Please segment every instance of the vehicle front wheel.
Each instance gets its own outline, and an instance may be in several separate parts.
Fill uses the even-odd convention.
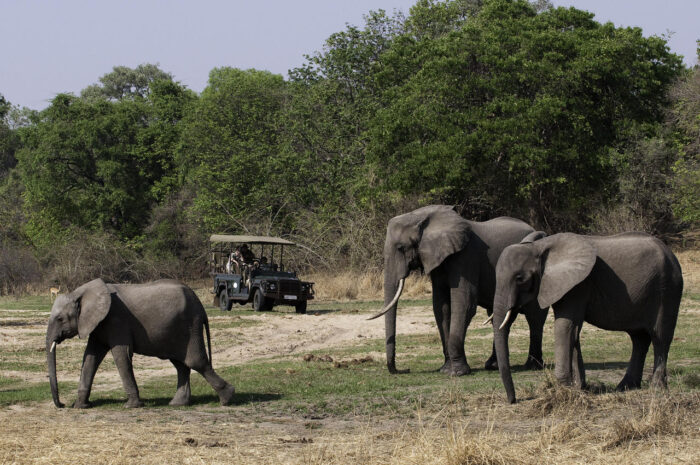
[[[253,309],[258,312],[266,310],[265,305],[265,298],[262,293],[261,289],[256,289],[253,298]]]
[[[230,311],[232,307],[233,302],[229,299],[227,293],[225,289],[224,289],[220,292],[219,301],[219,306],[222,311]]]
[[[307,301],[303,301],[295,304],[295,309],[296,313],[301,314],[305,314],[307,309]]]

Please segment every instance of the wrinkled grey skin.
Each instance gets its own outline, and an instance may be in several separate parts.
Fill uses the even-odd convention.
[[[466,221],[448,205],[432,205],[392,218],[388,224],[384,252],[384,306],[390,304],[397,291],[401,279],[407,277],[412,270],[421,269],[431,277],[434,314],[442,344],[445,363],[439,371],[455,376],[467,375],[471,370],[466,358],[464,346],[467,328],[476,312],[477,304],[485,308],[490,316],[495,289],[495,267],[501,251],[508,245],[519,242],[526,236],[541,237],[544,233],[534,231],[529,225],[517,219],[502,217],[483,222]],[[542,367],[541,336],[548,309],[543,310],[534,302],[521,310],[526,315],[531,335],[528,359],[526,365],[530,368]],[[385,320],[387,367],[391,373],[402,373],[395,366],[396,313],[398,304],[394,304],[386,313]],[[495,351],[486,363],[486,369],[496,369]]]
[[[508,311],[537,300],[540,306],[552,305],[555,319],[555,376],[562,384],[585,387],[585,375],[579,340],[579,335],[584,321],[603,329],[627,332],[632,339],[633,349],[627,372],[617,387],[618,390],[640,388],[644,363],[650,342],[654,348],[654,368],[650,383],[655,386],[666,386],[666,367],[669,348],[673,337],[683,286],[681,268],[675,256],[661,241],[643,233],[628,233],[604,237],[565,233],[551,236],[529,244],[514,245],[505,249],[497,264],[497,280],[493,324],[499,368],[509,402],[515,402],[515,394],[508,358],[508,334],[512,321],[499,330]]]
[[[205,329],[210,353],[211,348],[207,316],[200,301],[191,289],[175,281],[162,280],[146,284],[106,284],[99,278],[81,286],[69,294],[58,296],[52,307],[47,330],[46,343],[49,376],[53,400],[57,407],[63,407],[59,400],[56,373],[56,350],[50,350],[53,343],[59,344],[64,340],[78,335],[82,339],[88,339],[84,354],[77,399],[74,404],[77,409],[90,407],[89,397],[94,376],[107,351],[111,351],[128,398],[125,407],[142,407],[132,367],[132,355],[136,353],[170,360],[176,368],[178,376],[177,389],[170,405],[186,405],[190,403],[190,369],[198,371],[217,392],[223,406],[232,402],[234,388],[215,373],[206,351],[203,333]]]

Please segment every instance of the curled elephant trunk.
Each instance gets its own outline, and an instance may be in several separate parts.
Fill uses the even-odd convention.
[[[56,341],[47,336],[46,345],[48,372],[52,396],[54,404],[58,409],[65,406],[61,403],[59,399],[58,386],[56,372]]]

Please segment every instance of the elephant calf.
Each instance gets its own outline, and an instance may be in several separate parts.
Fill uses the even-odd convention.
[[[190,404],[190,369],[198,371],[217,392],[222,405],[231,404],[235,388],[218,376],[212,368],[210,335],[207,316],[201,302],[190,288],[175,281],[163,280],[145,284],[106,284],[98,278],[79,287],[69,294],[57,296],[52,308],[47,329],[46,344],[49,377],[53,400],[57,407],[63,407],[59,400],[56,372],[56,345],[76,335],[88,339],[83,359],[77,398],[73,407],[85,408],[90,406],[89,397],[94,376],[107,351],[111,351],[128,397],[125,407],[142,407],[132,367],[132,355],[136,353],[170,360],[178,373],[177,390],[169,405],[181,406]],[[209,357],[205,348],[204,329],[206,333]]]
[[[683,286],[682,272],[678,261],[669,248],[656,238],[644,233],[627,233],[604,237],[562,233],[529,243],[512,245],[505,249],[498,260],[496,271],[497,280],[493,323],[498,364],[509,401],[515,402],[515,394],[509,367],[507,336],[512,321],[511,314],[535,299],[541,307],[553,306],[555,322],[555,375],[561,383],[585,387],[585,375],[579,340],[579,335],[584,321],[603,329],[628,332],[634,346],[627,371],[617,390],[640,388],[644,363],[650,343],[654,346],[654,364],[651,385],[665,386],[667,358],[677,319]]]

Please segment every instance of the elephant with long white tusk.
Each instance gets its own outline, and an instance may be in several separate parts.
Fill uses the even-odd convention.
[[[432,205],[392,218],[388,224],[384,249],[384,304],[382,310],[369,319],[385,316],[387,367],[391,373],[407,372],[396,369],[395,359],[397,306],[404,286],[405,279],[412,270],[422,270],[431,277],[433,296],[433,309],[443,348],[444,363],[439,371],[455,376],[467,375],[471,370],[467,362],[464,347],[467,328],[479,304],[491,314],[495,286],[495,266],[501,251],[507,246],[524,240],[534,241],[546,236],[520,220],[503,217],[484,222],[469,221],[463,218],[451,206]],[[525,314],[530,328],[530,349],[526,366],[530,368],[542,367],[541,336],[548,309],[541,309],[536,302],[519,310]],[[495,349],[485,364],[487,369],[497,369]]]
[[[584,387],[586,383],[579,336],[584,321],[603,329],[627,332],[632,340],[632,354],[626,374],[617,386],[618,390],[640,388],[645,359],[650,343],[654,346],[654,365],[651,383],[656,386],[666,386],[666,367],[668,354],[677,319],[683,286],[682,272],[678,261],[670,249],[659,240],[645,233],[627,233],[611,236],[585,236],[563,232],[531,243],[508,246],[502,253],[496,268],[497,281],[493,315],[493,326],[499,367],[509,403],[514,403],[516,399],[509,361],[508,336],[514,310],[535,302],[542,306],[552,305],[554,316],[555,346],[555,376],[561,383]]]

